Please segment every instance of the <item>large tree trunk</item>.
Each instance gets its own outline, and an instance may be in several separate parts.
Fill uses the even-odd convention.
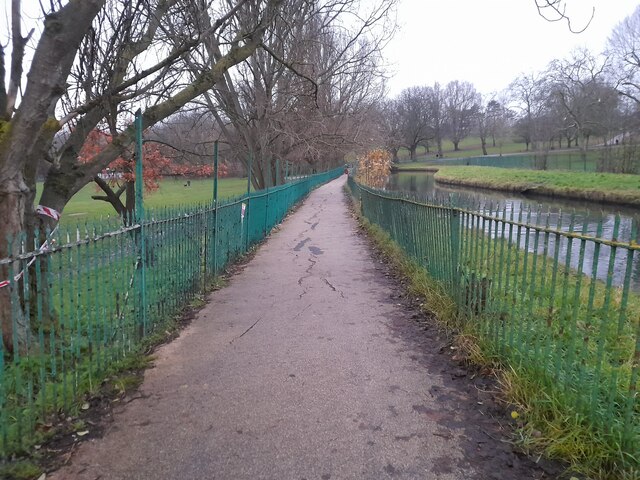
[[[486,137],[481,137],[481,143],[483,155],[488,155],[486,143]]]
[[[392,161],[393,163],[397,163],[399,162],[398,153],[399,150],[397,148],[393,148],[391,149],[392,157]]]
[[[34,226],[33,205],[35,194],[35,171],[48,150],[52,138],[59,127],[58,122],[50,116],[60,96],[64,93],[65,83],[79,45],[93,19],[104,4],[104,0],[74,0],[45,18],[43,32],[32,59],[27,83],[19,106],[14,114],[0,125],[0,216],[0,260],[12,256],[19,252],[19,241],[10,245],[6,238],[15,239],[27,232],[29,225]],[[9,351],[22,350],[26,347],[25,339],[29,328],[23,319],[22,306],[11,301],[9,287],[0,289],[0,323],[2,327],[3,344]],[[1,281],[9,279],[10,269],[7,265],[0,267]]]
[[[20,234],[26,231],[26,225],[25,221],[31,209],[32,195],[24,179],[19,173],[10,178],[3,178],[0,182],[0,215],[7,235],[0,235],[0,259],[8,257],[14,257],[20,253]],[[4,348],[10,352],[14,352],[14,346],[20,349],[24,347],[28,328],[19,308],[12,308],[10,286],[0,288],[0,320],[2,328],[2,336]],[[18,262],[0,265],[0,281],[9,280],[11,274],[15,275],[21,270]],[[16,327],[15,331],[12,310],[16,310]]]

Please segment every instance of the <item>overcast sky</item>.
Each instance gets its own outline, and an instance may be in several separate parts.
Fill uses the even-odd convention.
[[[566,22],[549,23],[538,15],[534,0],[400,0],[398,11],[399,31],[384,52],[390,71],[395,74],[388,84],[392,97],[405,88],[416,85],[431,85],[436,81],[444,84],[452,80],[462,80],[472,82],[478,91],[486,94],[504,89],[520,73],[537,72],[543,70],[552,59],[566,57],[574,48],[585,46],[595,53],[602,51],[613,28],[640,4],[639,0],[566,0],[567,10],[577,31],[586,25],[595,6],[594,17],[587,30],[579,34],[570,33]]]

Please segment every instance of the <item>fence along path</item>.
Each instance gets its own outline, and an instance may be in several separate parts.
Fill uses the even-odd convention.
[[[343,178],[316,189],[296,212],[258,250],[255,257],[224,288],[211,294],[206,305],[179,338],[155,352],[155,366],[147,371],[138,398],[116,415],[105,436],[79,446],[69,465],[47,479],[152,479],[215,478],[240,480],[273,479],[480,479],[547,478],[534,463],[513,453],[507,442],[501,442],[490,414],[477,412],[485,407],[457,386],[470,380],[446,372],[447,357],[438,353],[445,343],[434,326],[426,332],[397,297],[399,291],[371,250],[346,205]]]
[[[640,405],[637,393],[640,368],[640,296],[630,289],[632,275],[637,275],[640,250],[638,225],[633,223],[628,241],[618,241],[620,221],[617,216],[610,238],[602,238],[602,222],[593,237],[586,232],[586,225],[577,225],[572,219],[567,231],[549,227],[549,219],[537,214],[535,222],[530,221],[531,213],[515,217],[500,211],[481,212],[434,203],[425,203],[393,193],[372,190],[350,180],[351,191],[361,200],[363,216],[389,233],[411,258],[426,269],[455,300],[462,317],[480,337],[487,354],[497,356],[539,383],[544,390],[563,400],[620,448],[620,461],[638,468],[640,445]]]
[[[7,285],[0,285],[11,297],[13,326],[12,351],[8,351],[0,340],[0,460],[42,441],[42,425],[48,423],[51,416],[73,410],[83,394],[99,384],[106,373],[138,348],[147,337],[165,329],[166,322],[200,293],[215,274],[265,236],[285,215],[289,209],[317,186],[342,174],[342,169],[301,178],[286,184],[213,204],[148,211],[143,222],[124,227],[120,221],[90,223],[73,228],[57,228],[43,245],[35,244],[32,252],[26,244],[26,235],[14,240],[20,244],[24,253],[17,258],[0,259],[0,265],[10,266]]]

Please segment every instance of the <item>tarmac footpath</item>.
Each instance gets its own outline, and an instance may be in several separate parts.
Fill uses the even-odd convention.
[[[480,385],[441,352],[448,347],[438,331],[418,323],[384,264],[375,256],[349,210],[343,190],[344,176],[313,191],[298,210],[286,219],[226,287],[209,295],[207,304],[177,339],[157,350],[153,368],[147,370],[137,398],[120,409],[102,437],[80,444],[67,465],[46,479],[227,479],[231,480],[428,479],[529,479],[556,478],[552,471],[519,454],[501,437],[500,421],[492,417],[489,398],[479,401]]]

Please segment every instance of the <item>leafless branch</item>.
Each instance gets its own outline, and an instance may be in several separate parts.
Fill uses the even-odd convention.
[[[566,14],[566,0],[536,0],[536,5],[539,15],[546,20],[550,22],[566,21],[569,31],[576,34],[584,32],[590,25],[595,15],[595,7],[592,7],[591,15],[585,26],[579,29],[574,29],[571,18]]]

